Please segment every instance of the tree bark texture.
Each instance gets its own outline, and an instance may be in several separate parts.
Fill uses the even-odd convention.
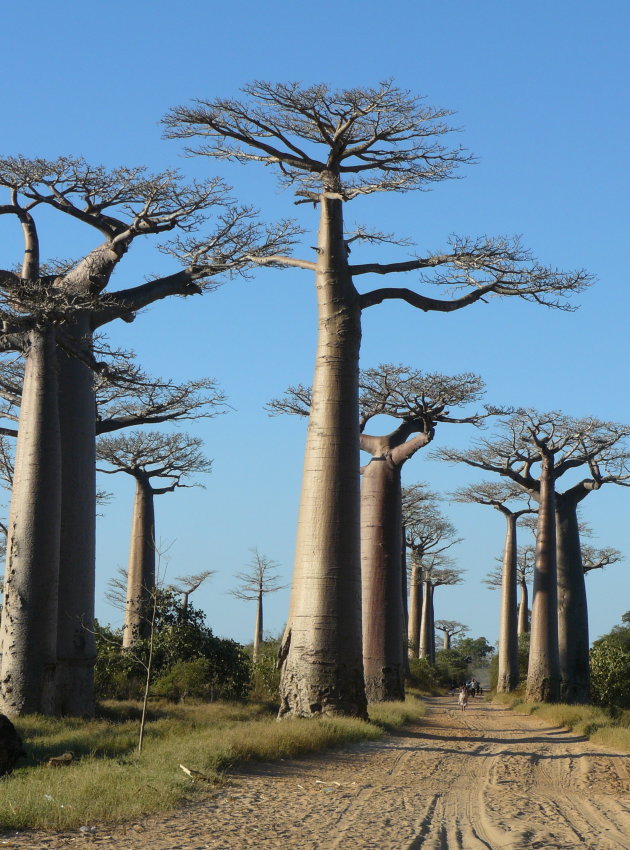
[[[577,515],[577,501],[569,496],[557,493],[556,500],[558,618],[558,634],[561,678],[560,697],[562,702],[573,703],[587,703],[590,697],[589,636],[587,598],[580,544],[579,525]]]
[[[123,647],[131,647],[140,640],[148,637],[150,630],[148,611],[151,595],[155,587],[155,532],[154,499],[153,491],[149,480],[138,474],[136,478],[136,490],[134,502],[128,572],[127,593],[123,637]]]
[[[93,374],[90,368],[78,358],[59,350],[58,355],[62,480],[57,647],[57,712],[63,715],[90,716],[95,712],[94,685],[94,666],[96,655],[94,632],[96,490],[95,473],[95,400]],[[74,333],[77,343],[91,347],[91,337],[88,327],[76,327]]]
[[[451,635],[446,631],[444,632],[443,643],[443,649],[446,651],[450,650],[451,646]]]
[[[553,455],[544,450],[541,462],[539,507],[533,594],[529,663],[526,694],[528,702],[555,702],[559,700],[560,678],[558,640],[556,548],[555,529],[555,484],[553,474]]]
[[[423,604],[423,587],[421,579],[421,571],[414,559],[412,566],[409,593],[408,648],[409,658],[419,658],[420,634]]]
[[[364,675],[368,702],[403,700],[405,668],[402,638],[404,620],[403,615],[401,577],[401,498],[400,467],[387,456],[373,458],[363,471],[361,494],[361,566]]]
[[[509,693],[517,686],[519,679],[518,648],[517,595],[517,571],[516,516],[510,512],[505,515],[507,525],[502,567],[501,609],[500,624],[498,669],[497,692],[502,693]]]
[[[520,597],[518,613],[518,635],[529,633],[530,628],[529,619],[529,610],[528,591],[526,579],[522,578],[519,582],[520,590]]]
[[[56,352],[54,328],[31,332],[26,357],[7,545],[7,559],[4,589],[4,604],[0,634],[1,665],[0,670],[0,711],[10,716],[37,712],[49,715],[55,714],[55,672],[57,649],[57,623],[61,471]]]
[[[257,597],[257,605],[255,626],[253,646],[252,654],[253,662],[256,663],[258,659],[260,648],[263,638],[263,594],[261,590]]]
[[[432,663],[433,642],[431,632],[433,621],[433,588],[430,581],[426,580],[423,583],[422,616],[420,629],[419,648],[419,658],[425,658]]]
[[[292,595],[288,626],[283,646],[280,716],[314,716],[330,714],[367,715],[362,662],[361,637],[359,505],[359,451],[358,362],[361,332],[358,297],[348,272],[340,201],[322,196],[316,279],[318,311],[318,337],[310,416],[307,434]]]

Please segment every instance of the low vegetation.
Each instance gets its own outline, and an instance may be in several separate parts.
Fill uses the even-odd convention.
[[[176,705],[162,701],[152,703],[142,755],[136,753],[140,710],[138,702],[105,702],[100,718],[93,720],[65,719],[31,716],[17,720],[16,726],[23,737],[28,756],[27,764],[4,779],[0,803],[0,828],[15,830],[30,828],[70,829],[99,822],[133,820],[158,811],[172,810],[185,801],[197,799],[224,780],[225,772],[244,761],[289,758],[360,740],[379,738],[387,730],[423,716],[426,707],[413,695],[406,702],[374,705],[369,722],[348,718],[332,718],[315,721],[294,719],[278,723],[275,719],[275,708],[265,703],[252,704],[220,702]],[[74,759],[68,766],[51,768],[46,765],[48,758],[72,751]],[[182,764],[192,772],[192,777],[179,768]]]
[[[550,704],[526,702],[524,696],[513,693],[495,695],[494,700],[503,704],[521,714],[534,714],[553,725],[564,727],[591,740],[592,742],[626,752],[630,752],[630,711],[614,711],[591,705],[572,705],[561,703]]]

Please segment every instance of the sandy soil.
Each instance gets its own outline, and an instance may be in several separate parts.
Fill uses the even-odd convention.
[[[428,714],[422,723],[378,742],[360,744],[331,754],[271,765],[259,765],[234,777],[233,784],[213,794],[210,799],[173,814],[124,827],[97,827],[94,833],[0,835],[0,847],[56,850],[63,847],[91,847],[103,850],[237,850],[254,847],[269,850],[478,850],[567,850],[572,847],[593,850],[630,850],[630,757],[594,745],[570,733],[475,699],[465,713],[458,710],[452,698],[431,699]]]

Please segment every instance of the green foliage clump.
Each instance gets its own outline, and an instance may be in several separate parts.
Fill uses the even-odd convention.
[[[595,641],[590,653],[591,681],[591,693],[594,704],[615,710],[630,708],[630,611],[622,616],[623,625],[615,626],[610,633]]]
[[[280,671],[277,664],[278,650],[280,639],[270,639],[262,642],[259,648],[257,661],[252,664],[252,673],[250,698],[256,700],[277,702],[280,688]]]
[[[185,610],[177,594],[168,590],[158,590],[154,627],[152,664],[155,693],[175,701],[190,696],[199,696],[210,700],[221,699],[242,699],[247,695],[251,677],[251,663],[241,646],[232,640],[216,638],[206,623],[204,613],[189,604]],[[122,648],[122,630],[115,630],[108,627],[96,627],[97,658],[95,672],[97,699],[137,699],[141,697],[146,679],[146,666],[149,655],[149,639],[141,640],[131,649]]]
[[[440,688],[443,684],[435,667],[425,658],[413,658],[409,660],[409,671],[408,680],[412,686],[423,692],[433,692]]]

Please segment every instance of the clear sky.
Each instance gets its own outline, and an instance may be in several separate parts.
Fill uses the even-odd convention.
[[[462,179],[436,186],[433,192],[371,197],[351,202],[346,218],[413,238],[422,251],[442,248],[450,234],[519,234],[542,262],[565,269],[585,267],[599,282],[579,297],[580,311],[564,314],[511,299],[476,305],[451,315],[423,314],[403,304],[386,304],[365,312],[362,366],[388,361],[448,374],[475,370],[487,383],[487,401],[629,422],[627,317],[630,305],[626,253],[628,214],[628,46],[630,8],[625,0],[507,3],[502,0],[454,0],[447,4],[402,0],[390,3],[321,0],[314,5],[278,0],[274,3],[149,0],[69,0],[58,4],[35,0],[27,4],[3,4],[1,154],[51,158],[67,153],[109,166],[146,164],[152,170],[175,166],[193,177],[222,173],[242,200],[256,204],[267,219],[296,215],[308,230],[300,254],[310,259],[316,216],[279,189],[270,170],[184,158],[180,143],[161,139],[160,119],[169,108],[201,97],[232,96],[249,80],[324,82],[334,87],[372,85],[385,78],[455,112],[461,143],[477,156],[478,164],[460,169]],[[310,272],[260,270],[252,281],[236,281],[205,297],[160,303],[130,325],[110,326],[115,344],[134,348],[148,372],[179,380],[210,375],[222,384],[233,408],[229,414],[187,429],[202,437],[215,466],[205,486],[160,497],[157,506],[158,537],[169,547],[167,579],[212,567],[218,574],[193,596],[217,634],[247,641],[253,629],[254,607],[226,594],[255,546],[279,563],[287,582],[291,572],[305,423],[266,416],[262,405],[292,383],[310,383],[315,339],[315,300]],[[443,503],[464,541],[456,550],[458,565],[467,570],[465,585],[436,593],[436,617],[461,621],[494,642],[498,631],[498,595],[480,583],[502,546],[503,520],[495,510]],[[101,485],[116,492],[98,522],[98,618],[115,623],[120,615],[101,600],[109,577],[126,564],[133,481],[108,476]],[[594,545],[630,550],[630,490],[611,486],[587,498],[582,514],[595,533]],[[609,630],[630,607],[630,562],[588,576],[592,637]],[[41,222],[42,251],[50,257],[72,257],[93,244],[94,236],[51,216]],[[419,453],[405,468],[405,484],[423,480],[444,494],[476,477],[429,461]],[[129,286],[171,267],[148,241],[125,257],[114,284]],[[12,267],[21,257],[16,225],[0,220],[0,265]],[[288,590],[269,599],[266,629],[277,634],[286,617]],[[436,433],[435,445],[464,444],[475,436],[467,426],[445,426]],[[404,248],[386,256],[406,258]]]

